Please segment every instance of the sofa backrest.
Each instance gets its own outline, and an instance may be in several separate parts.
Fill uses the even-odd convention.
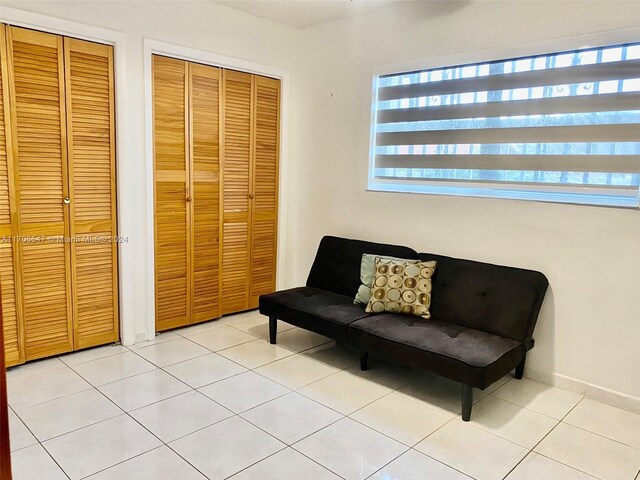
[[[325,236],[321,241],[307,281],[307,286],[314,287],[353,297],[356,295],[360,282],[360,268],[362,256],[365,253],[411,259],[418,259],[417,252],[408,247],[382,244],[364,241],[348,239],[330,236]]]
[[[533,331],[548,285],[548,279],[540,272],[511,267],[501,266],[421,252],[418,257],[423,261],[436,260],[438,264],[433,280],[431,310],[432,318],[450,322],[523,342],[529,349]]]

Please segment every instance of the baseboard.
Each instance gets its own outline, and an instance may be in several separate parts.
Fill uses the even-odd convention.
[[[142,343],[148,341],[147,335],[146,331],[142,331],[140,332],[136,332],[134,341],[129,344],[133,344]],[[127,346],[126,343],[125,346]]]
[[[525,367],[524,375],[528,378],[582,394],[586,397],[635,413],[640,414],[640,398],[636,397],[576,379],[555,373],[542,372]]]
[[[640,398],[636,397],[595,385],[587,384],[585,396],[632,412],[640,414]]]
[[[529,378],[540,382],[555,386],[581,394],[585,396],[586,390],[586,382],[562,375],[553,373],[544,372],[525,367],[524,375]]]

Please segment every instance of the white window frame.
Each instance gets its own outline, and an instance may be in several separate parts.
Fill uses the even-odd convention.
[[[459,196],[561,203],[589,206],[599,206],[630,209],[640,209],[639,205],[620,204],[608,189],[589,189],[593,194],[591,199],[580,193],[581,186],[576,187],[575,192],[553,194],[543,190],[540,186],[528,185],[526,191],[518,188],[514,184],[500,185],[493,183],[489,185],[466,182],[448,182],[438,181],[437,185],[413,182],[409,179],[396,181],[390,180],[382,182],[376,180],[374,176],[375,160],[377,85],[378,76],[399,74],[399,73],[505,60],[515,58],[602,47],[619,44],[640,42],[640,27],[592,33],[576,36],[470,51],[435,56],[409,61],[375,65],[372,74],[372,84],[370,101],[371,112],[368,177],[366,191]]]

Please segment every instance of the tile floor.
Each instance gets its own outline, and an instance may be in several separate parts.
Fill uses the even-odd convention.
[[[361,373],[356,352],[336,345],[327,338],[280,323],[279,346],[268,345],[267,319],[253,311],[216,321],[158,335],[155,340],[130,347],[106,346],[12,368],[8,371],[12,454],[15,480],[65,479],[166,480],[226,479],[243,480],[328,480],[332,479],[423,480],[484,479],[533,480],[575,479],[640,480],[640,416],[587,398],[578,394],[529,380],[502,379],[484,392],[477,391],[471,423],[460,420],[459,384],[425,373],[371,359],[371,370]]]

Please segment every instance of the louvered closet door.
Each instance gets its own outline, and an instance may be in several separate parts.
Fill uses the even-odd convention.
[[[19,337],[20,339],[16,295],[16,278],[14,270],[14,251],[11,238],[13,231],[11,220],[11,198],[10,194],[13,190],[13,173],[10,169],[9,158],[11,147],[11,141],[9,121],[9,107],[7,51],[6,47],[5,26],[0,24],[0,56],[2,68],[0,74],[0,279],[2,294],[0,301],[4,330],[5,359],[8,366],[12,366],[22,362],[22,358]]]
[[[277,241],[279,126],[279,104],[280,80],[255,75],[254,102],[255,106],[254,137],[255,142],[252,180],[253,184],[252,189],[253,196],[251,238],[251,266],[249,308],[257,308],[260,295],[273,292],[275,288]]]
[[[70,194],[71,235],[76,241],[71,244],[74,301],[73,306],[75,349],[118,341],[118,328],[117,244],[111,240],[117,235],[115,184],[113,73],[113,47],[105,45],[65,38],[66,95]]]
[[[189,226],[190,208],[187,208],[188,182],[188,165],[187,152],[188,126],[186,98],[188,66],[186,62],[165,57],[153,55],[153,64],[154,152],[155,168],[155,273],[156,299],[156,330],[165,330],[190,323],[191,314],[190,309],[191,287],[190,272],[191,252]]]
[[[67,182],[66,127],[64,95],[64,61],[62,37],[7,26],[8,66],[12,109],[11,121],[15,129],[13,166],[15,177],[15,192],[17,233],[27,239],[14,244],[20,263],[26,360],[67,352],[73,349],[71,305],[70,245],[63,240],[69,231],[69,209],[62,201],[69,195]]]
[[[192,203],[192,266],[192,322],[206,321],[220,316],[219,293],[219,266],[220,262],[219,219],[219,132],[220,71],[218,68],[190,63],[189,68],[190,142],[190,160]]]
[[[223,74],[223,161],[222,165],[223,179],[222,282],[221,296],[222,314],[248,309],[250,237],[250,186],[252,139],[252,75],[224,69]]]

